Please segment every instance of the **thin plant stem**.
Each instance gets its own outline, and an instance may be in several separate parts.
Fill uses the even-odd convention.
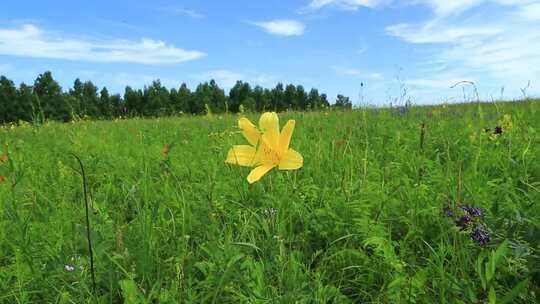
[[[95,296],[97,296],[96,291],[95,268],[94,270],[93,248],[91,239],[91,235],[90,231],[91,231],[89,215],[89,205],[88,201],[87,188],[86,177],[83,164],[80,158],[76,154],[70,153],[78,162],[80,166],[81,170],[81,174],[83,182],[83,189],[85,206],[85,210],[87,237],[88,245],[89,249],[90,265],[90,269],[92,281],[93,292]]]

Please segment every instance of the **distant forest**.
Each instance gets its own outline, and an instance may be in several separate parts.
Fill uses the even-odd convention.
[[[32,86],[23,83],[18,87],[5,76],[0,76],[0,123],[5,123],[22,121],[37,122],[48,120],[69,121],[87,117],[101,119],[107,119],[119,117],[148,117],[169,116],[182,114],[233,113],[244,111],[274,111],[279,112],[288,110],[309,111],[330,107],[351,108],[352,104],[348,97],[341,95],[337,96],[335,104],[330,105],[326,95],[313,88],[308,92],[300,85],[278,83],[274,88],[269,89],[258,86],[253,87],[247,82],[239,81],[231,88],[228,94],[213,80],[199,84],[193,92],[184,83],[178,88],[167,89],[157,80],[142,89],[137,89],[127,86],[123,95],[117,94],[110,95],[106,87],[100,89],[90,81],[83,82],[79,79],[74,80],[73,87],[65,92],[54,79],[50,71],[39,75]]]

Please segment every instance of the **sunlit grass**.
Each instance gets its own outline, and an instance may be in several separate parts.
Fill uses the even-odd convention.
[[[224,164],[229,148],[243,140],[235,115],[106,121],[83,121],[72,124],[49,123],[39,126],[2,127],[0,133],[0,176],[6,177],[0,184],[0,303],[90,303],[92,295],[81,180],[73,153],[79,156],[85,164],[92,208],[91,217],[99,301],[103,303],[174,303],[178,302],[205,303],[367,303],[466,303],[487,302],[491,287],[500,301],[516,286],[513,303],[531,303],[540,300],[540,205],[540,104],[532,101],[516,103],[483,104],[481,117],[476,104],[439,107],[411,108],[404,111],[385,109],[360,109],[349,112],[281,113],[280,120],[295,119],[294,148],[304,156],[304,167],[295,171],[273,171],[252,186],[245,181],[251,168]],[[490,233],[490,242],[484,247],[477,245],[466,231],[460,232],[453,221],[444,215],[444,207],[477,206],[485,209],[484,221]],[[486,270],[481,267],[506,239],[509,248],[497,265],[493,279],[486,281]],[[493,139],[483,128],[494,129],[506,113],[511,115],[512,128]],[[425,123],[424,142],[421,148],[421,124]],[[257,121],[259,114],[245,114],[251,121]]]

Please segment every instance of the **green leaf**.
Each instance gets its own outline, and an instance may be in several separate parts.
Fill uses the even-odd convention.
[[[496,293],[493,287],[494,286],[491,286],[489,292],[488,299],[490,304],[496,304]]]
[[[144,297],[139,290],[139,289],[136,284],[133,280],[129,279],[130,280],[123,280],[119,283],[122,290],[122,294],[125,303],[136,304],[141,304],[145,303]]]
[[[486,262],[485,269],[485,278],[487,283],[491,282],[495,272],[495,265],[493,257],[492,257]]]
[[[255,245],[251,243],[243,242],[233,242],[232,245],[242,246],[244,247],[248,247],[253,249],[259,252],[262,252],[260,248]]]
[[[494,262],[494,267],[496,267],[501,261],[505,257],[508,250],[508,242],[506,239],[497,249],[494,254],[493,256]]]
[[[486,280],[484,276],[484,264],[483,262],[485,258],[485,255],[482,255],[478,257],[476,263],[476,272],[477,272],[480,279],[483,290],[486,290],[487,284]]]
[[[526,289],[528,285],[528,281],[526,280],[524,280],[519,283],[507,294],[505,296],[499,303],[503,304],[506,303],[512,303],[513,300]]]
[[[486,281],[489,283],[492,279],[495,274],[496,268],[504,258],[505,257],[508,250],[508,241],[505,240],[497,249],[495,252],[492,251],[489,261],[486,264]]]

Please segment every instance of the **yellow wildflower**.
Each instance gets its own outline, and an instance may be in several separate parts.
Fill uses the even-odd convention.
[[[169,154],[169,153],[171,150],[171,146],[167,145],[168,146],[164,146],[161,150],[161,153],[165,155]]]
[[[279,118],[275,112],[267,112],[261,115],[259,122],[260,131],[246,118],[239,119],[238,125],[250,145],[235,145],[229,151],[225,163],[236,164],[242,166],[255,167],[250,173],[247,178],[249,183],[254,183],[276,166],[281,170],[293,170],[298,169],[303,166],[303,158],[301,154],[294,150],[289,148],[290,142],[295,125],[295,120],[289,120],[282,129],[280,133],[279,128]]]
[[[511,130],[513,126],[512,119],[510,114],[504,114],[503,118],[498,121],[498,125],[501,127],[504,132],[507,132]]]

